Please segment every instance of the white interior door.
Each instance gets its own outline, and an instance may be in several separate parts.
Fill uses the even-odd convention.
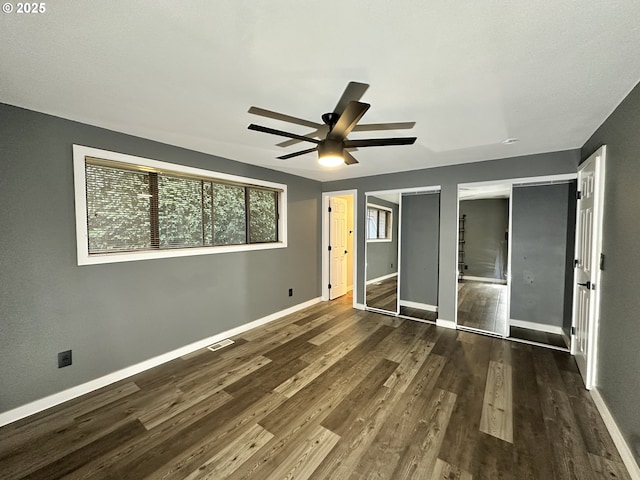
[[[573,316],[572,352],[575,356],[580,371],[588,390],[595,384],[597,338],[599,314],[600,267],[604,178],[605,145],[603,146],[578,168],[578,186],[579,196],[576,219],[576,259]]]
[[[347,246],[347,200],[336,197],[331,197],[330,202],[330,248],[329,253],[330,275],[330,281],[329,298],[333,299],[343,295],[347,292],[347,257],[348,253]]]

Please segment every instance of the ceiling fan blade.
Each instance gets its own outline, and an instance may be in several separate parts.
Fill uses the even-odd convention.
[[[248,113],[249,113],[277,120],[300,125],[316,129],[322,127],[322,124],[317,123],[280,113],[264,109],[257,107],[253,106],[249,108]]]
[[[316,139],[295,134],[258,125],[254,124],[249,124],[248,129],[271,134],[300,140],[318,144],[321,142]]]
[[[346,165],[350,165],[359,163],[348,151],[344,150],[343,151],[344,162]]]
[[[279,159],[287,159],[302,155],[308,153],[318,150],[315,146],[314,148],[312,148],[296,152],[284,155],[277,157]]]
[[[349,103],[353,101],[359,101],[369,87],[370,85],[353,81],[348,84],[346,88],[334,109],[334,113],[341,115]]]
[[[387,138],[371,139],[349,140],[348,139],[344,140],[344,145],[346,148],[361,147],[384,146],[397,145],[409,145],[415,143],[417,137],[401,137],[397,138]]]
[[[324,125],[313,132],[311,132],[305,135],[307,137],[313,137],[322,138],[326,137],[328,130],[328,125]],[[290,139],[276,144],[277,146],[282,147],[288,147],[300,143],[300,140]]]
[[[370,107],[370,104],[360,102],[352,101],[347,106],[339,118],[332,130],[328,133],[328,138],[337,140],[346,138],[362,117]]]
[[[356,125],[352,131],[371,131],[394,130],[412,129],[415,126],[416,122],[397,122],[395,123],[367,124],[362,124]]]

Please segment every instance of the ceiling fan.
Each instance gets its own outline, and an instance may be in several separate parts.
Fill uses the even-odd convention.
[[[371,105],[359,101],[370,85],[350,81],[333,111],[322,115],[323,124],[310,121],[253,106],[249,109],[249,113],[300,125],[315,129],[307,135],[300,135],[254,124],[250,124],[248,129],[289,138],[286,142],[281,142],[278,146],[288,146],[301,142],[308,142],[316,144],[314,147],[277,157],[279,159],[287,159],[317,151],[319,163],[324,166],[337,166],[343,163],[349,165],[359,163],[349,152],[362,147],[397,145],[407,145],[412,144],[416,141],[416,137],[380,138],[351,140],[346,137],[353,131],[396,130],[413,128],[416,122],[409,122],[378,124],[366,124],[358,125],[359,121]]]

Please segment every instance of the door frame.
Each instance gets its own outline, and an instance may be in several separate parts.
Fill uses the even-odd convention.
[[[594,222],[593,227],[595,231],[591,239],[591,245],[592,259],[596,260],[593,264],[593,270],[590,280],[596,287],[589,293],[595,297],[590,300],[587,339],[587,343],[586,373],[583,377],[586,390],[590,390],[596,386],[596,382],[600,311],[601,272],[600,259],[602,248],[604,209],[604,201],[606,158],[606,145],[602,145],[578,166],[578,172],[590,161],[594,161]],[[576,311],[578,288],[578,269],[574,267],[573,302],[572,309],[571,355],[576,355],[576,345],[575,341],[577,324]],[[575,252],[580,242],[579,231],[580,211],[577,206],[576,213]],[[578,183],[576,191],[580,191],[580,184]]]
[[[358,238],[357,234],[358,216],[358,189],[351,189],[345,190],[326,192],[322,192],[322,199],[321,203],[322,215],[321,214],[322,222],[322,247],[322,255],[321,282],[322,301],[328,301],[330,297],[328,286],[330,282],[330,271],[329,267],[330,257],[328,251],[330,237],[329,206],[331,197],[346,196],[351,196],[353,199],[353,288],[353,303],[354,309],[357,305],[357,293],[358,283],[357,278]]]

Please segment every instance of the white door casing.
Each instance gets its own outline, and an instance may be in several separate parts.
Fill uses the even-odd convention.
[[[347,246],[347,200],[336,197],[330,197],[330,204],[331,210],[329,215],[330,221],[330,246],[329,255],[330,281],[331,287],[329,291],[329,300],[334,299],[343,295],[347,292],[347,257],[348,253]]]
[[[597,343],[599,316],[600,261],[602,238],[602,221],[604,190],[604,174],[606,146],[602,146],[578,168],[578,186],[579,196],[576,215],[576,232],[575,253],[576,263],[574,275],[575,280],[573,306],[573,329],[571,341],[572,350],[587,389],[594,388],[596,379]]]

